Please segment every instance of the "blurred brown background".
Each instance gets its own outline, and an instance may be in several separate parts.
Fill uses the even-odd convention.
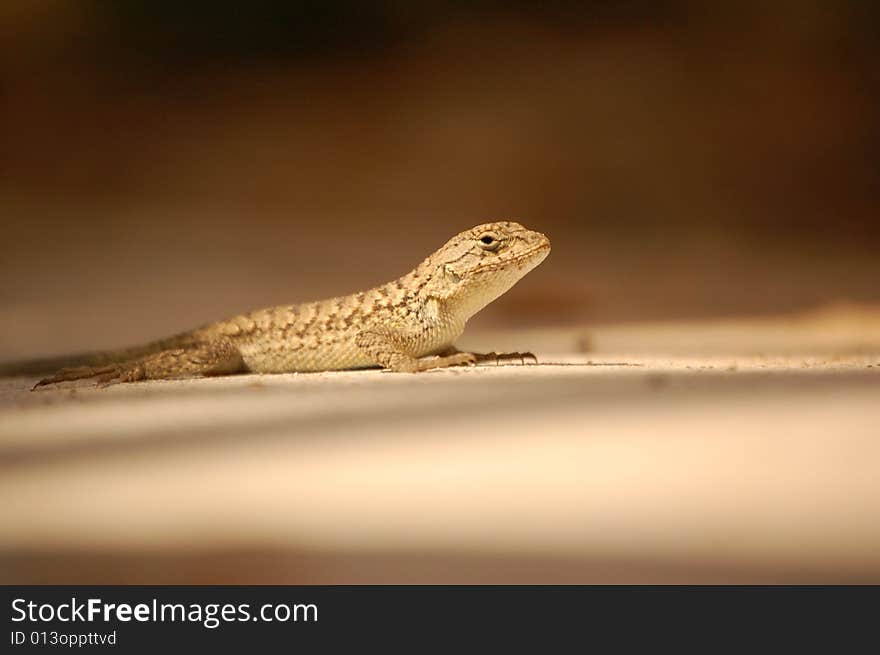
[[[87,582],[856,582],[880,581],[880,402],[880,194],[880,4],[854,0],[552,2],[434,0],[414,3],[345,1],[7,0],[0,2],[0,218],[0,360],[129,345],[249,309],[349,292],[397,277],[459,230],[495,218],[514,218],[551,236],[552,257],[474,320],[461,341],[465,349],[536,351],[543,366],[462,368],[409,377],[374,371],[162,381],[97,389],[88,384],[29,390],[35,378],[0,379],[0,582]]]
[[[0,81],[3,117],[0,144],[0,212],[5,246],[0,264],[0,359],[131,343],[258,306],[343,293],[402,274],[454,232],[491,218],[514,218],[551,236],[555,252],[540,270],[474,322],[477,327],[778,313],[842,299],[877,300],[880,274],[880,156],[880,8],[860,1],[694,2],[516,2],[436,0],[422,3],[327,1],[181,3],[174,0],[5,0],[0,7]]]

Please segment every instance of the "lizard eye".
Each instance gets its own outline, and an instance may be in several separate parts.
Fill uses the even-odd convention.
[[[483,233],[478,239],[478,243],[482,249],[489,251],[494,251],[500,246],[501,242],[493,233]]]

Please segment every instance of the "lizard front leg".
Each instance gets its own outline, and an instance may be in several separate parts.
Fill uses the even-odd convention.
[[[417,357],[408,350],[405,337],[388,330],[367,330],[359,333],[356,338],[356,344],[369,358],[384,368],[396,372],[418,372],[460,365],[472,365],[476,363],[476,358],[472,353],[457,352],[447,355],[437,355],[421,357]]]
[[[40,380],[32,389],[46,385],[83,379],[94,379],[98,385],[106,385],[124,382],[133,382],[142,380],[173,379],[224,374],[244,371],[244,366],[240,352],[230,341],[222,340],[194,343],[178,348],[165,350],[137,359],[95,367],[87,366],[83,367],[63,369],[53,376]]]

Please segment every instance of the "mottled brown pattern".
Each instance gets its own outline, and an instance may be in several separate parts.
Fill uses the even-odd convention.
[[[545,236],[515,223],[502,221],[481,225],[456,235],[408,274],[377,288],[327,300],[258,310],[137,348],[100,355],[93,365],[64,370],[39,382],[36,386],[91,377],[104,383],[222,374],[247,371],[260,373],[349,369],[380,366],[397,372],[413,372],[477,362],[479,355],[455,351],[454,344],[470,317],[510,288],[549,254],[550,242]]]

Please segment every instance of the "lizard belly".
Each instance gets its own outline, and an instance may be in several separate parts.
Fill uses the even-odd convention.
[[[308,372],[362,368],[376,365],[356,345],[353,337],[347,337],[321,343],[311,342],[307,339],[279,343],[277,348],[269,349],[258,343],[241,344],[240,349],[244,363],[249,371],[260,373]]]
[[[239,339],[237,345],[245,366],[250,371],[260,373],[307,372],[375,367],[379,364],[366,352],[357,346],[356,340],[359,332],[366,330],[388,331],[398,336],[400,346],[403,351],[415,357],[437,354],[450,348],[464,329],[464,322],[449,314],[442,312],[433,313],[429,316],[418,316],[419,320],[401,321],[396,324],[381,315],[374,316],[359,326],[326,326],[319,330],[289,330],[289,336],[281,334],[275,339],[254,338],[249,335]],[[313,313],[324,313],[330,315],[333,321],[337,317],[317,303]],[[408,318],[417,318],[413,313]]]

